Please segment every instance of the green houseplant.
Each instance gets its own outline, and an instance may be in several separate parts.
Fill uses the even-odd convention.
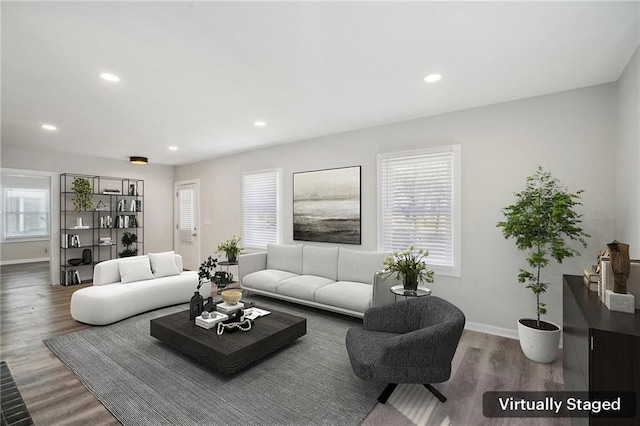
[[[86,211],[92,208],[93,204],[93,196],[91,184],[89,180],[85,178],[79,177],[75,177],[72,182],[72,188],[71,188],[74,193],[75,197],[72,199],[75,211]]]
[[[237,255],[244,253],[244,248],[239,245],[241,237],[235,235],[230,239],[226,240],[220,243],[217,248],[217,253],[225,253],[228,261],[234,264],[237,260]]]
[[[125,246],[125,250],[119,253],[119,257],[129,257],[136,256],[138,251],[137,248],[131,248],[131,246],[137,242],[137,235],[129,232],[124,232],[121,238],[121,243]]]
[[[419,282],[425,282],[432,283],[434,279],[434,274],[433,270],[428,270],[425,259],[428,255],[428,251],[421,249],[415,250],[411,244],[407,250],[400,252],[394,252],[383,260],[384,268],[382,274],[385,278],[395,274],[396,279],[401,279],[406,290],[416,291]]]
[[[516,195],[515,203],[502,209],[504,220],[497,223],[497,227],[501,228],[505,238],[514,238],[517,249],[527,252],[526,261],[531,269],[520,269],[517,279],[535,294],[537,319],[519,319],[518,324],[521,346],[526,355],[532,360],[540,362],[552,362],[555,358],[561,329],[555,324],[541,320],[540,316],[547,313],[545,302],[541,302],[540,296],[547,291],[549,284],[541,280],[541,271],[553,259],[559,263],[580,253],[569,245],[570,240],[579,242],[583,247],[587,246],[585,239],[590,236],[581,229],[581,215],[574,210],[580,204],[580,196],[582,190],[572,193],[557,179],[539,166],[536,173],[526,179],[525,189]],[[523,338],[522,330],[528,334],[530,330],[541,331],[541,335],[548,336],[555,335],[548,343],[540,342],[528,342],[529,337]]]

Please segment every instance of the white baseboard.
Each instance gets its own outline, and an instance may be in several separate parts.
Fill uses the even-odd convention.
[[[480,323],[470,322],[466,322],[465,329],[499,336],[517,340],[519,340],[518,333],[517,329],[511,329],[493,326],[488,325]]]
[[[492,326],[484,324],[472,322],[466,322],[465,328],[471,331],[475,331],[498,336],[512,339],[519,340],[518,332],[517,329],[510,329],[499,327]],[[563,348],[563,336],[561,336],[559,346],[561,348]]]
[[[10,260],[0,261],[0,266],[17,264],[32,263],[50,261],[50,257],[47,257],[43,258],[38,258],[24,259]]]

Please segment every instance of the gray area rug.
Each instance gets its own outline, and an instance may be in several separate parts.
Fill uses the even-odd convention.
[[[45,343],[114,416],[125,425],[359,425],[375,405],[377,396],[384,386],[363,382],[353,374],[344,343],[347,328],[361,324],[360,320],[253,296],[258,306],[276,309],[307,318],[307,335],[230,377],[215,372],[148,335],[150,319],[188,309],[188,305],[175,306],[137,316],[108,326],[91,328],[46,340]]]

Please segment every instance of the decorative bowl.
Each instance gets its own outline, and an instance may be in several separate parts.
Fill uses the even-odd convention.
[[[68,263],[73,266],[77,266],[83,263],[81,258],[71,258],[73,259],[68,259]]]
[[[226,290],[221,293],[222,298],[224,302],[231,305],[235,305],[236,304],[241,300],[242,294],[240,291],[236,290]]]

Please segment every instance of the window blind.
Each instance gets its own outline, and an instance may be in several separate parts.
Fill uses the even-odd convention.
[[[30,176],[3,175],[2,191],[3,195],[3,236],[4,240],[27,238],[48,238],[50,234],[49,224],[50,220],[50,201],[49,178]]]
[[[186,189],[179,189],[178,193],[179,205],[179,220],[178,222],[180,239],[181,241],[190,242],[193,240],[194,226],[194,196],[193,189],[188,188]]]
[[[268,243],[278,243],[280,239],[280,171],[276,170],[244,173],[242,184],[242,225],[243,239],[245,246],[255,248],[266,248]]]
[[[423,248],[429,251],[427,261],[428,265],[452,268],[456,266],[456,255],[455,238],[459,224],[456,215],[456,183],[455,156],[458,150],[450,147],[402,153],[381,154],[378,158],[379,168],[379,188],[381,204],[379,214],[380,229],[379,240],[381,249],[387,251],[403,251],[411,244],[416,248]]]

